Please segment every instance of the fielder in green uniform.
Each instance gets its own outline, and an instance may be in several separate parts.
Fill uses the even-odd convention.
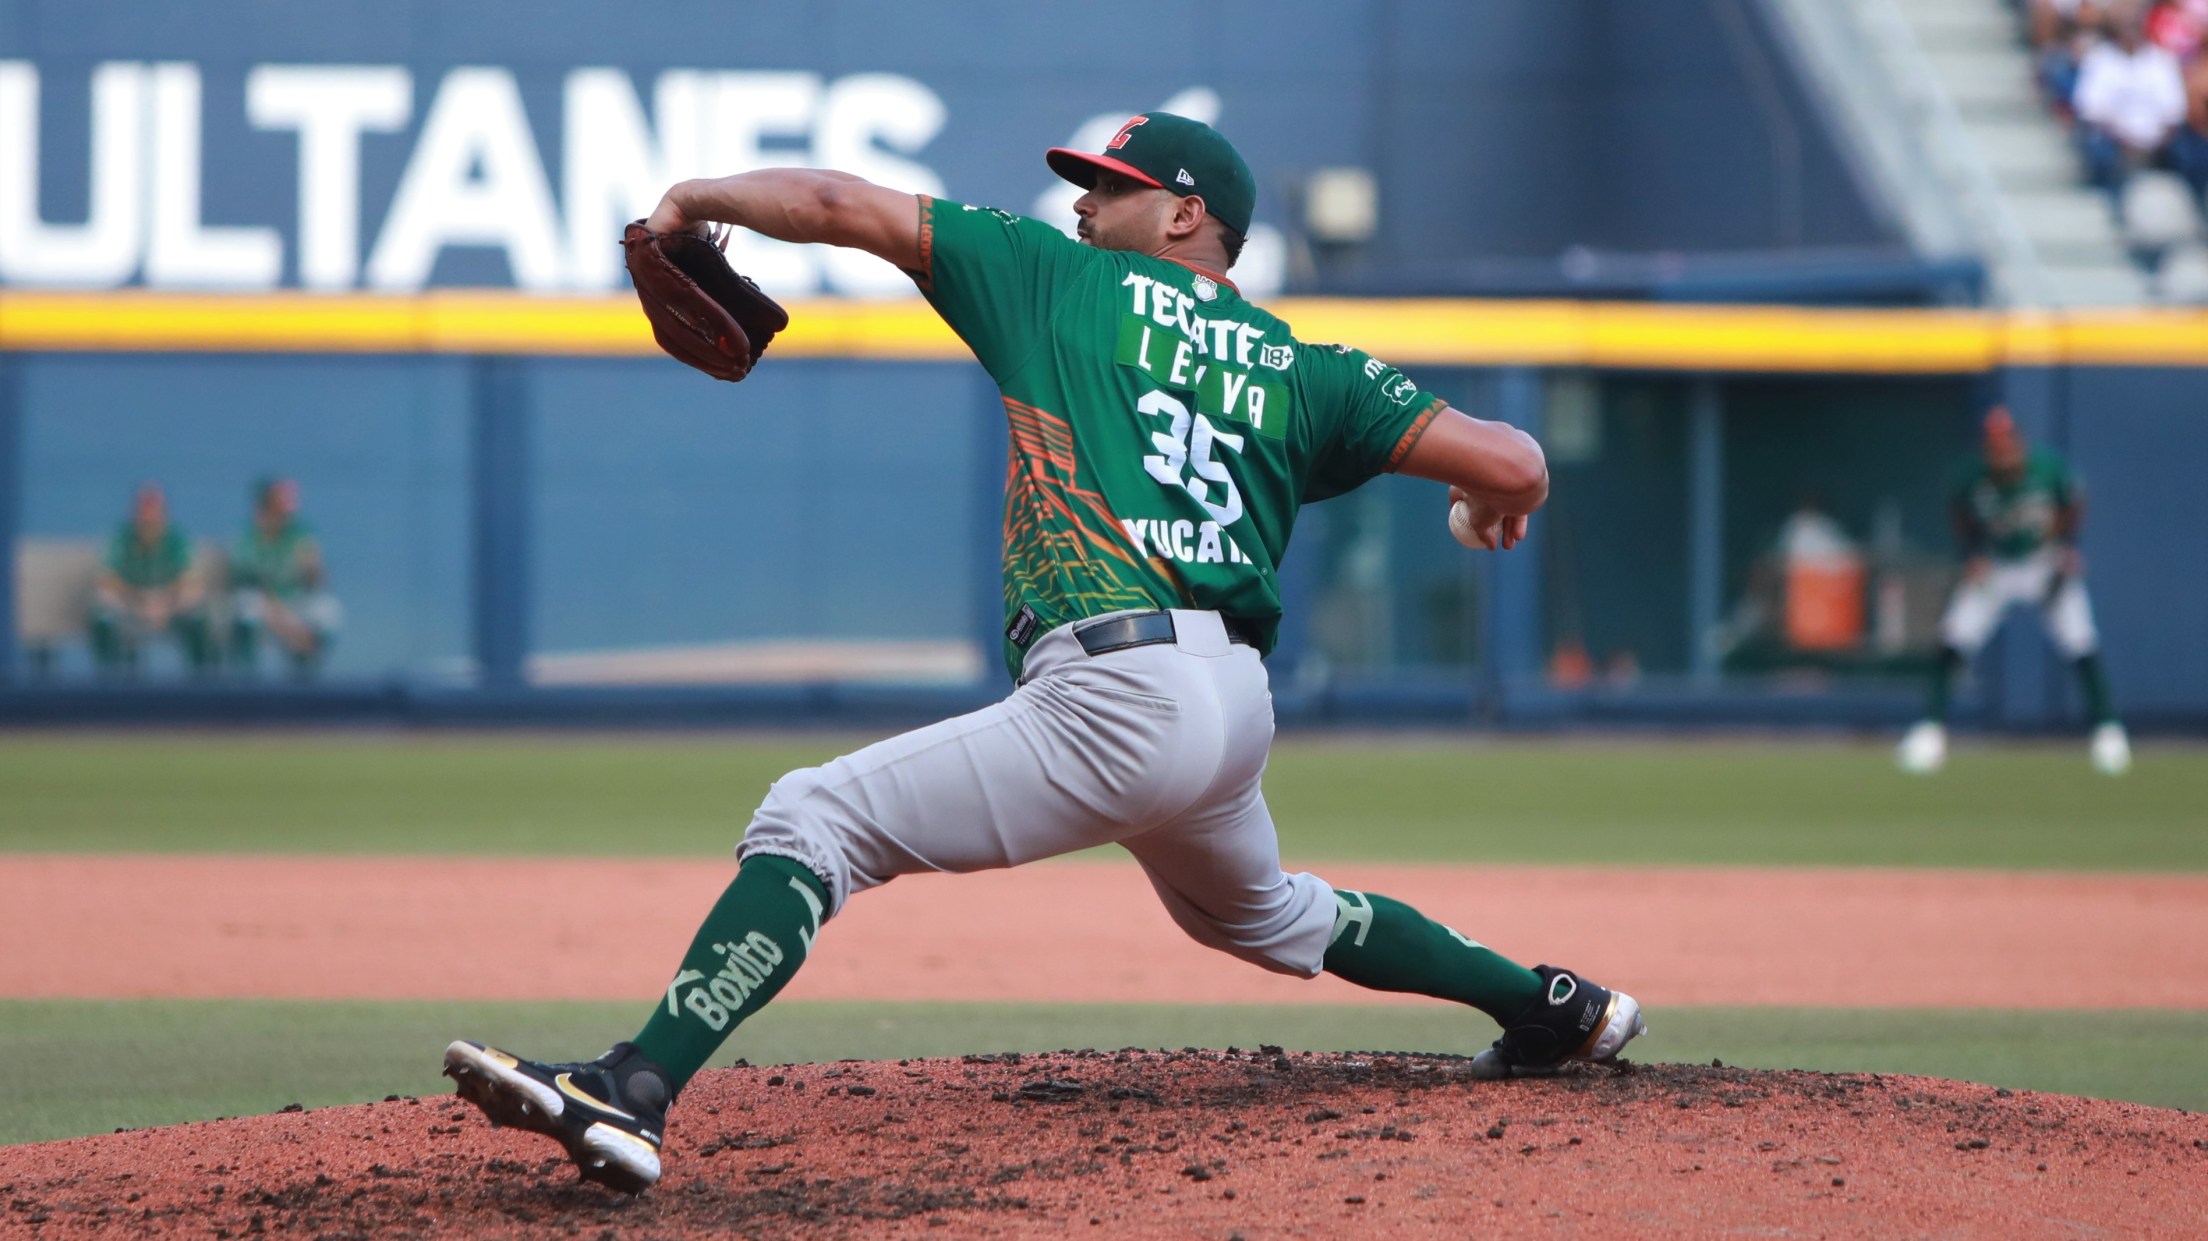
[[[132,674],[138,669],[143,642],[165,634],[175,635],[192,670],[203,673],[214,666],[215,656],[208,627],[204,580],[193,564],[190,540],[170,519],[164,490],[154,482],[143,483],[134,494],[131,517],[115,531],[96,582],[88,622],[96,665],[103,674]]]
[[[1315,875],[1285,873],[1260,781],[1274,726],[1262,655],[1271,649],[1282,612],[1278,572],[1299,508],[1392,471],[1447,483],[1459,540],[1496,551],[1515,546],[1549,489],[1540,447],[1516,429],[1467,417],[1386,364],[1348,346],[1309,343],[1241,296],[1229,275],[1254,212],[1254,180],[1236,150],[1211,127],[1168,113],[1133,117],[1099,153],[1052,149],[1049,166],[1087,191],[1077,203],[1078,241],[1050,225],[997,210],[903,194],[833,171],[769,170],[673,186],[647,225],[662,233],[724,221],[784,240],[858,247],[903,268],[997,383],[1011,430],[1004,517],[1005,662],[1019,684],[1005,701],[779,779],[744,833],[740,866],[636,1038],[588,1064],[542,1064],[464,1040],[447,1048],[446,1072],[490,1117],[561,1139],[585,1177],[633,1191],[657,1181],[666,1107],[724,1040],[786,983],[847,899],[905,873],[979,871],[1114,843],[1135,857],[1174,921],[1199,942],[1273,971],[1307,978],[1326,971],[1368,987],[1454,999],[1494,1017],[1503,1033],[1473,1064],[1487,1078],[1553,1072],[1570,1060],[1608,1060],[1644,1028],[1636,1001],[1563,968],[1526,968],[1385,895],[1336,889]]]
[[[1942,648],[1932,678],[1926,715],[1903,739],[1896,756],[1904,771],[1929,775],[1944,766],[1947,749],[1946,719],[1954,677],[1982,648],[2009,610],[2020,605],[2037,607],[2051,641],[2076,667],[2093,728],[2090,752],[2095,766],[2105,774],[2120,775],[2131,765],[2128,738],[2113,709],[2077,541],[2083,517],[2083,497],[2060,455],[2026,441],[2006,409],[1996,406],[1984,420],[1982,449],[1959,469],[1951,494],[1952,521],[1964,558],[1962,577],[1942,621]]]

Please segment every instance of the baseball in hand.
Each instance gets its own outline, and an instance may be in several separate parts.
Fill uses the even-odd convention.
[[[1453,502],[1449,511],[1448,524],[1451,533],[1459,543],[1469,548],[1485,548],[1474,527],[1474,507],[1468,500],[1459,499]]]

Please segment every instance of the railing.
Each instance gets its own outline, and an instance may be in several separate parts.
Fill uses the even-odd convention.
[[[1984,251],[1994,256],[1996,291],[2007,305],[2044,306],[2053,301],[2047,277],[2033,243],[2014,214],[1994,174],[1917,41],[1895,0],[1857,0],[1865,33],[1878,41],[1886,67],[1900,69],[1899,81],[1889,79],[1896,92],[1907,98],[1919,124],[1905,127],[1927,148],[1929,166],[1944,169],[1960,194]]]
[[[1855,154],[1859,169],[1882,190],[1914,245],[1929,255],[1974,254],[1990,261],[1994,301],[2009,306],[2045,306],[2053,300],[2043,263],[1895,0],[1767,0],[1791,41],[1805,76],[1818,87]]]

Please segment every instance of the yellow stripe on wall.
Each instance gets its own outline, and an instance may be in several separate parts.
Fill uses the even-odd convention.
[[[2208,312],[2141,310],[2001,313],[1963,310],[1859,310],[1541,301],[1284,299],[1270,305],[1307,342],[1348,342],[1396,364],[1580,366],[1629,369],[1857,373],[1973,373],[2001,365],[2208,366]],[[628,297],[543,297],[500,290],[446,290],[406,296],[304,294],[194,295],[139,291],[76,293],[0,290],[0,351],[99,351],[328,352],[649,356],[657,351],[642,316]],[[959,339],[923,303],[822,300],[791,304],[792,326],[772,347],[777,357],[954,360],[969,356]]]

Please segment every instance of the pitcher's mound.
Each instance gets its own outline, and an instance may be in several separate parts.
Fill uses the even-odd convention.
[[[140,1235],[352,1237],[1005,1236],[1129,1237],[1428,1236],[1585,1232],[1588,1220],[1618,1221],[1635,1235],[2200,1235],[2200,1186],[2208,1183],[2208,1120],[2184,1112],[1916,1078],[1630,1064],[1542,1081],[1476,1083],[1460,1058],[1390,1054],[1284,1054],[1268,1047],[1254,1052],[1087,1052],[724,1070],[701,1075],[676,1109],[665,1181],[638,1199],[585,1187],[549,1140],[491,1128],[454,1098],[410,1099],[0,1149],[0,1219],[35,1236]]]

